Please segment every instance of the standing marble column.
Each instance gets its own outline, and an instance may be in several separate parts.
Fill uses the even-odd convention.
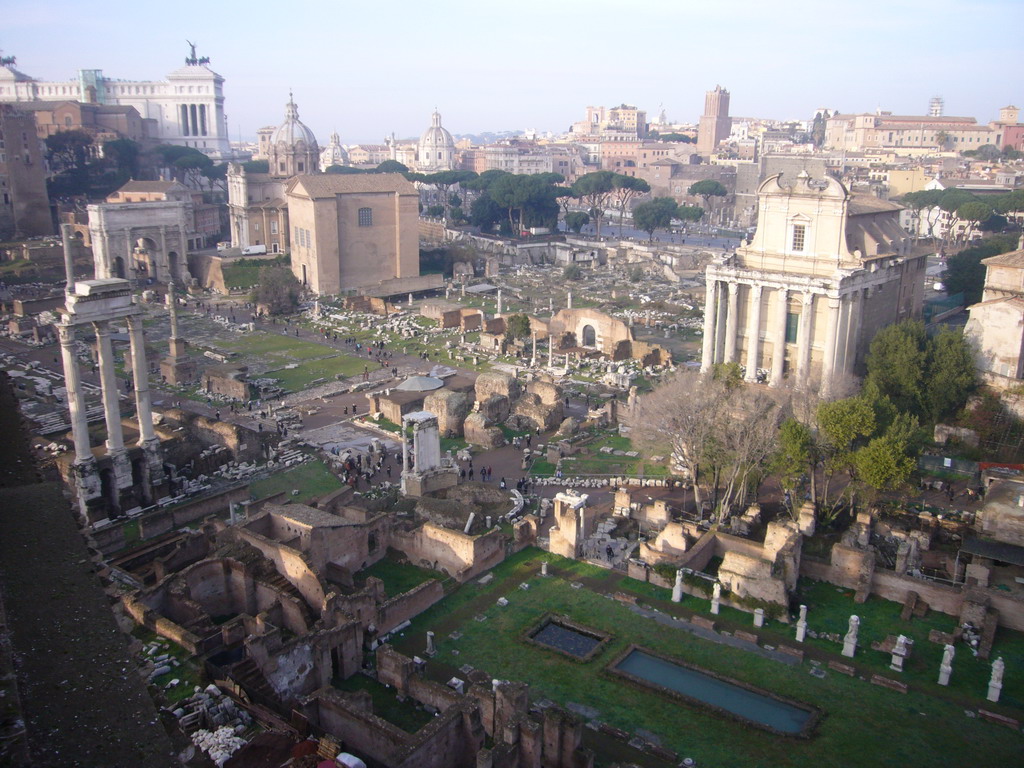
[[[786,324],[788,308],[788,290],[780,287],[777,291],[777,300],[773,322],[772,336],[773,342],[773,353],[772,364],[769,382],[770,386],[775,387],[781,386],[783,380],[786,342]]]
[[[822,364],[822,392],[827,394],[832,385],[835,361],[835,351],[838,333],[840,298],[828,297],[827,302],[827,329]]]
[[[750,382],[756,381],[759,360],[760,342],[760,328],[762,296],[762,285],[751,285],[750,290],[750,310],[747,333],[746,368],[745,379]]]
[[[114,367],[114,359],[110,335],[110,330],[107,321],[100,321],[94,323],[97,342],[98,360],[107,433],[106,445],[109,453],[123,452],[124,447],[119,408],[117,383]]]
[[[814,294],[806,290],[802,295],[801,313],[799,320],[797,344],[797,376],[802,386],[806,386],[808,381],[813,333],[814,303]]]
[[[151,401],[149,392],[147,363],[145,351],[142,318],[136,314],[127,318],[130,340],[130,345],[135,392],[136,407],[140,433],[139,445],[145,445],[155,439],[155,434],[153,426]]]
[[[736,361],[738,306],[738,284],[734,281],[728,282],[728,300],[726,321],[725,352],[724,362],[731,363]]]
[[[842,377],[847,372],[847,350],[849,327],[849,318],[850,302],[847,297],[840,297],[838,313],[839,321],[837,330],[836,349],[832,373],[833,381]]]
[[[845,367],[847,372],[853,370],[856,364],[856,357],[861,324],[862,306],[862,291],[858,289],[848,296],[848,324],[846,336],[846,362]]]
[[[718,290],[716,329],[714,356],[714,363],[721,363],[725,361],[724,357],[727,321],[727,311],[728,305],[726,297],[726,288],[724,284],[720,284]]]
[[[85,400],[82,392],[81,379],[74,348],[75,335],[74,326],[57,325],[60,343],[65,377],[65,385],[74,445],[76,464],[93,458],[90,448]]]
[[[714,356],[716,332],[716,322],[717,314],[716,309],[717,281],[708,278],[706,284],[705,306],[701,368],[702,373],[709,371],[714,362]]]

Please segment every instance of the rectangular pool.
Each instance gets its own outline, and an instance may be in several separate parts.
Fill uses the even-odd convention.
[[[611,667],[612,671],[622,673],[635,681],[643,681],[652,687],[677,693],[682,697],[700,702],[756,725],[788,735],[803,735],[816,718],[816,710],[798,706],[776,698],[766,692],[763,693],[651,654],[637,648],[630,651]]]
[[[536,642],[550,647],[581,659],[585,658],[599,646],[603,639],[571,629],[553,621],[549,621],[531,637]]]

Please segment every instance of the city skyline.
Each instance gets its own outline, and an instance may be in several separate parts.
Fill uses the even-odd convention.
[[[943,96],[946,114],[993,120],[1003,105],[1022,102],[1019,83],[997,73],[1018,71],[1024,62],[1024,45],[1015,39],[992,46],[986,36],[963,37],[964,21],[1000,18],[1000,27],[1016,28],[1024,19],[1024,6],[1011,0],[908,2],[895,9],[876,2],[860,3],[857,16],[821,15],[821,5],[798,1],[781,14],[773,7],[741,0],[712,8],[694,4],[653,1],[631,9],[603,0],[585,3],[568,0],[552,6],[525,0],[511,13],[480,8],[462,0],[442,0],[427,7],[395,1],[383,13],[303,1],[291,4],[287,18],[267,3],[252,4],[243,17],[235,7],[181,2],[176,17],[116,0],[101,19],[87,6],[63,1],[37,6],[23,0],[12,0],[0,44],[4,56],[16,56],[18,70],[40,80],[71,80],[79,69],[101,69],[106,76],[125,80],[160,79],[183,64],[190,39],[223,78],[231,140],[251,140],[260,126],[280,124],[291,89],[303,120],[324,146],[335,129],[345,144],[379,143],[392,132],[403,138],[418,136],[428,125],[435,106],[453,134],[529,129],[559,133],[581,118],[586,105],[634,104],[655,120],[662,106],[671,121],[695,123],[703,108],[704,92],[719,84],[731,91],[733,116],[807,120],[819,106],[859,113],[881,109],[901,114],[925,114],[931,96]]]

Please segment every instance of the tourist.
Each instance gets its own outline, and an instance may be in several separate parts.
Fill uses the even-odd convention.
[[[505,490],[506,488],[506,482],[504,477],[500,478],[500,482],[499,486],[501,490]]]

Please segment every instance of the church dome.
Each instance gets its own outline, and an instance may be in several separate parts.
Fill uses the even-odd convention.
[[[286,107],[286,119],[274,132],[271,137],[271,143],[276,146],[283,145],[290,148],[302,143],[307,147],[315,147],[317,143],[314,135],[310,129],[298,119],[298,111],[291,94],[289,94],[289,101]]]
[[[331,134],[329,145],[321,151],[320,158],[320,165],[321,171],[324,171],[332,165],[345,166],[349,164],[349,157],[347,152],[340,142],[340,138],[336,131]]]
[[[441,115],[436,109],[432,116],[432,125],[425,131],[420,140],[421,147],[426,148],[448,149],[453,150],[455,145],[452,135],[441,124]]]
[[[432,124],[423,134],[418,145],[418,166],[420,171],[436,171],[452,169],[455,149],[455,142],[452,136],[441,124],[441,114],[435,110],[432,116]]]

